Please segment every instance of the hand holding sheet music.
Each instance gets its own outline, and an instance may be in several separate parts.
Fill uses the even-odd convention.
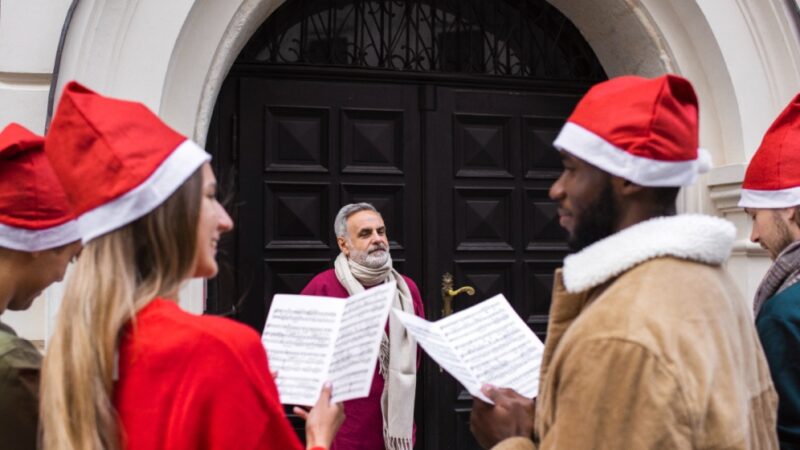
[[[511,388],[525,397],[532,398],[538,393],[539,371],[544,345],[518,316],[501,293],[476,305],[435,322],[430,322],[397,309],[393,311],[430,357],[457,379],[472,395],[488,403],[493,403],[480,392],[481,385],[488,383],[500,387]]]
[[[278,294],[274,297],[261,340],[266,348],[271,370],[277,371],[279,375],[276,382],[282,403],[309,406],[316,404],[323,383],[328,379],[333,385],[332,403],[364,397],[368,395],[375,369],[382,335],[396,290],[396,283],[390,282],[345,299],[311,296]]]

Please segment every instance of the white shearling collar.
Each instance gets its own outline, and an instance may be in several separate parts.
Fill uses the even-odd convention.
[[[594,243],[577,253],[567,256],[564,261],[563,279],[566,290],[571,293],[577,293],[597,286],[647,260],[659,257],[668,256],[711,264],[722,264],[730,254],[735,236],[735,227],[729,221],[716,217],[694,214],[654,218],[634,225]]]

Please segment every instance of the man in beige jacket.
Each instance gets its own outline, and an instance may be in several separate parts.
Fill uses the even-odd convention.
[[[565,170],[550,189],[550,196],[559,203],[560,224],[569,232],[569,244],[576,252],[565,259],[563,268],[556,272],[546,346],[541,367],[540,391],[535,403],[509,390],[483,387],[494,406],[475,399],[471,420],[472,430],[481,445],[498,449],[669,449],[674,448],[777,449],[775,430],[777,400],[748,306],[721,265],[729,255],[736,230],[723,219],[698,215],[675,216],[675,200],[680,187],[691,184],[709,165],[703,150],[698,149],[697,99],[688,80],[668,74],[655,79],[620,77],[594,86],[580,102],[554,143],[562,154]]]

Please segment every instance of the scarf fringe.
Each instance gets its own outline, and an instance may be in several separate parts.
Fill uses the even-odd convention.
[[[412,443],[410,439],[398,437],[392,437],[384,434],[384,439],[386,450],[413,450]]]

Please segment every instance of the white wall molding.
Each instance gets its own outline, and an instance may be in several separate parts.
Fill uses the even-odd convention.
[[[168,2],[153,0],[135,0],[123,2],[96,0],[81,0],[73,15],[62,49],[60,70],[57,81],[56,102],[60,96],[62,87],[70,80],[77,80],[104,94],[139,100],[155,111],[159,110],[165,77],[177,38],[195,0],[172,0]]]
[[[793,95],[800,91],[800,47],[796,26],[783,0],[740,0],[722,2],[715,0],[673,1],[653,0],[611,0],[590,2],[581,0],[548,0],[576,24],[595,51],[610,77],[625,73],[652,76],[669,71],[681,74],[693,83],[700,102],[700,144],[711,152],[716,167],[696,185],[681,191],[679,210],[686,212],[708,212],[724,216],[737,226],[737,239],[729,266],[740,289],[751,297],[770,262],[766,251],[749,241],[750,220],[737,204],[745,167],[760,142],[763,133]]]
[[[231,2],[223,9],[215,0],[197,0],[180,34],[167,75],[160,111],[164,117],[169,119],[182,129],[191,130],[191,134],[198,143],[204,146],[209,125],[218,93],[230,68],[241,50],[255,31],[284,0],[247,0],[239,2]]]
[[[747,299],[752,299],[763,276],[771,263],[768,252],[756,244],[751,242],[749,238],[751,219],[738,204],[741,193],[741,187],[746,168],[746,164],[736,164],[714,168],[709,175],[709,196],[716,210],[721,215],[735,224],[737,232],[731,257],[727,264],[728,269]]]

